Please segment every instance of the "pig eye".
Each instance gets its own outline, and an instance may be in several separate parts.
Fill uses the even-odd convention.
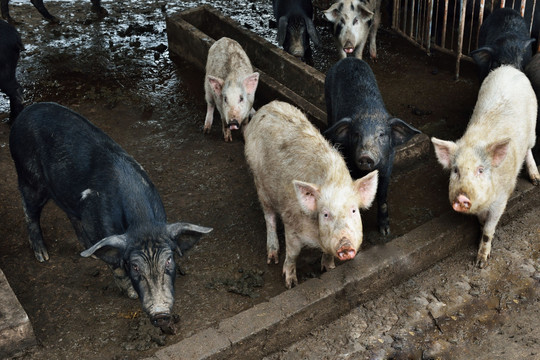
[[[324,211],[323,214],[324,219],[328,219],[330,216],[328,211]]]
[[[243,102],[244,98],[241,94],[239,101],[242,102]]]
[[[136,264],[132,264],[131,266],[133,270],[134,271],[138,273],[139,271],[139,266]]]
[[[483,174],[484,172],[484,167],[480,166],[479,168],[478,166],[477,173],[479,174]]]
[[[227,97],[225,96],[224,95],[223,100],[226,104],[227,102]]]
[[[356,25],[358,23],[358,19],[356,18],[354,18],[353,23],[353,25]]]

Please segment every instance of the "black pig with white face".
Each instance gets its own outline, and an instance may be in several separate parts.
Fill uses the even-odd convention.
[[[323,133],[332,143],[336,144],[343,154],[353,178],[359,178],[374,170],[378,170],[379,176],[379,183],[376,197],[378,205],[378,224],[380,233],[387,236],[390,232],[387,199],[388,188],[392,171],[395,152],[395,147],[405,143],[420,131],[401,120],[392,116],[387,112],[374,75],[369,65],[362,60],[351,57],[340,60],[328,71],[325,81],[325,98],[327,110],[328,129]]]

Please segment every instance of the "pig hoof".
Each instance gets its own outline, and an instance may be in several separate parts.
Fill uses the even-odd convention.
[[[531,181],[534,186],[538,186],[540,183],[540,179],[536,178],[532,178],[534,179],[531,179]]]
[[[479,257],[476,260],[476,266],[481,269],[484,269],[487,265],[487,258]]]
[[[285,284],[287,289],[290,289],[298,284],[298,282],[296,276],[291,276],[291,277],[286,279]]]
[[[47,250],[44,248],[34,251],[36,259],[40,262],[48,261],[49,260],[49,256]]]
[[[379,228],[379,232],[384,236],[386,236],[390,235],[390,229],[389,225],[381,225]]]
[[[277,251],[269,252],[267,258],[267,264],[270,264],[273,259],[274,261],[274,263],[277,264],[279,263],[279,259]]]

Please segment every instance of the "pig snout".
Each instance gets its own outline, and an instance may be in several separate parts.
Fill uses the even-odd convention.
[[[365,171],[370,171],[374,169],[375,163],[374,159],[371,157],[367,155],[361,155],[357,160],[357,165],[360,170]]]
[[[174,324],[179,321],[179,317],[177,315],[173,316],[168,313],[159,313],[151,317],[151,322],[155,327],[159,327],[164,333],[173,334],[177,333]]]
[[[344,261],[346,260],[350,260],[354,258],[356,254],[356,249],[352,246],[348,240],[342,240],[339,248],[337,251],[337,256],[340,260]]]
[[[465,194],[459,194],[452,204],[453,209],[458,212],[466,212],[470,210],[471,206],[471,202]]]
[[[352,54],[354,52],[355,48],[351,41],[347,41],[344,45],[343,47],[343,51],[348,54]]]
[[[232,119],[228,124],[228,128],[231,130],[238,130],[240,127],[239,121],[236,119]]]

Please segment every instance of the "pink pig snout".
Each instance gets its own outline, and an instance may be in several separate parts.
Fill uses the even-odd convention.
[[[458,212],[467,212],[470,210],[471,206],[471,202],[466,195],[462,194],[459,194],[452,204],[453,209]]]
[[[354,258],[356,254],[356,250],[348,241],[346,242],[342,242],[339,249],[338,249],[336,253],[338,258],[343,261],[348,260],[350,260]]]

